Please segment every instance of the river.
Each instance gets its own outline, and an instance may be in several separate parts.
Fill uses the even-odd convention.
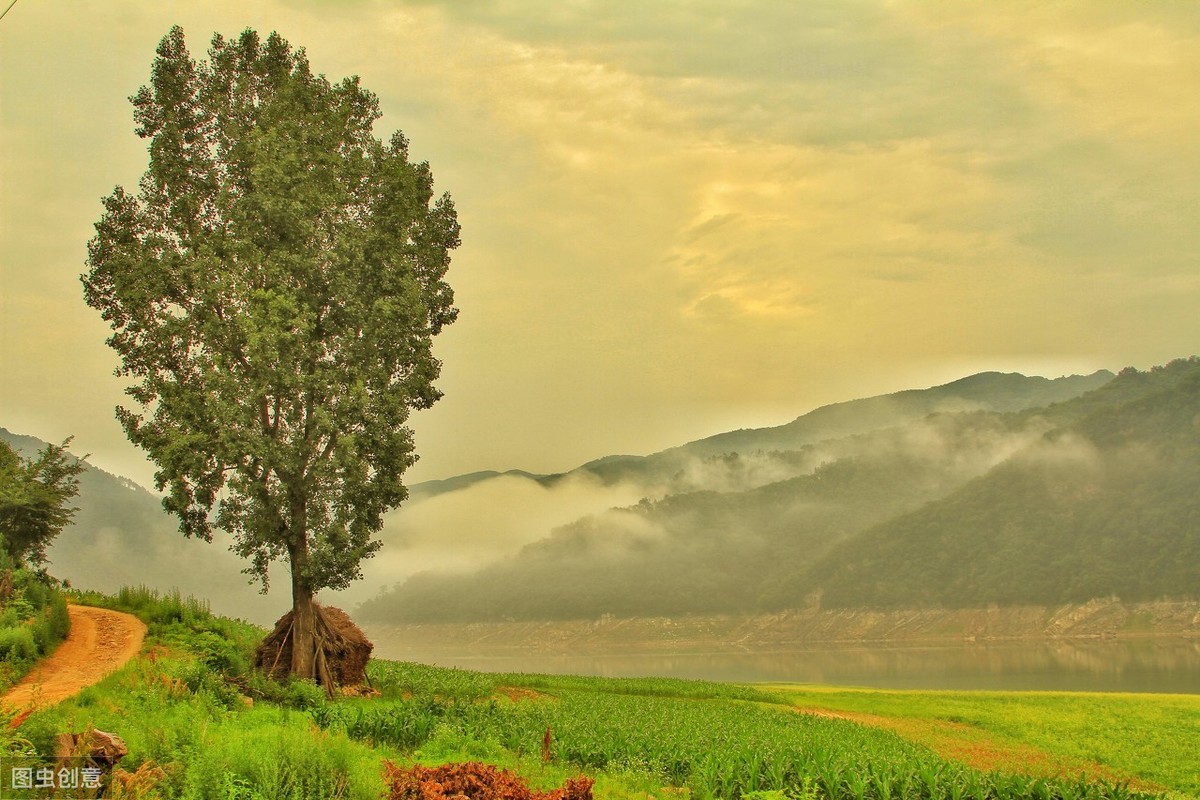
[[[630,652],[579,655],[496,648],[455,651],[418,649],[395,640],[376,641],[376,657],[492,672],[523,672],[627,677],[644,676],[688,678],[732,682],[784,682],[897,689],[1084,691],[1181,693],[1200,694],[1200,639],[1155,638],[1114,641],[1064,640],[923,645],[912,644],[834,645],[776,652]]]

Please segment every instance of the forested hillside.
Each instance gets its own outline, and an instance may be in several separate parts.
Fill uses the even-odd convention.
[[[609,613],[621,616],[760,612],[814,605],[865,607],[1057,602],[1118,594],[1129,600],[1200,593],[1197,500],[1189,488],[1200,484],[1200,362],[1193,358],[1143,373],[1130,369],[1094,390],[1040,407],[998,411],[939,411],[854,435],[828,437],[791,450],[730,452],[702,459],[711,475],[769,474],[768,464],[786,477],[741,489],[679,492],[579,520],[500,562],[468,575],[421,574],[363,606],[362,613],[379,620],[444,621],[589,618]]]
[[[830,606],[975,606],[986,603],[1061,603],[1115,594],[1127,601],[1200,595],[1200,368],[1194,360],[1147,373],[1125,372],[1107,388],[1058,410],[1060,417],[1077,420],[1052,430],[1032,446],[942,500],[882,524],[837,547],[808,571],[804,581],[824,588],[823,602]]]
[[[415,499],[455,491],[502,476],[519,476],[549,487],[573,477],[595,478],[607,484],[626,482],[637,484],[650,496],[708,489],[725,491],[749,488],[813,471],[812,451],[801,455],[794,452],[815,444],[903,425],[937,413],[980,411],[1010,412],[1046,406],[1079,396],[1109,382],[1115,375],[1103,369],[1087,376],[1068,376],[1056,379],[1010,373],[984,372],[928,389],[915,389],[823,406],[781,426],[725,432],[645,456],[612,455],[597,459],[564,474],[536,475],[518,470],[480,472],[413,485],[410,495]]]
[[[517,557],[491,566],[463,581],[431,573],[411,578],[396,597],[400,618],[457,621],[484,618],[571,618],[607,613],[622,615],[669,615],[692,612],[748,611],[803,602],[789,577],[845,537],[941,496],[1039,434],[1037,427],[1010,428],[1003,417],[977,413],[940,415],[911,426],[841,440],[801,451],[716,457],[728,469],[746,462],[809,462],[808,473],[745,491],[699,491],[674,495],[578,520],[525,549]]]

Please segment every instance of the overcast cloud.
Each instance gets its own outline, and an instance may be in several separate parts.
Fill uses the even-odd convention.
[[[987,368],[1048,375],[1160,363],[1195,352],[1200,335],[1200,8],[1191,4],[1105,3],[679,2],[644,4],[511,0],[504,2],[104,2],[98,0],[21,0],[0,24],[0,426],[55,441],[71,434],[98,465],[148,484],[150,472],[112,417],[121,394],[102,321],[82,301],[78,278],[101,198],[117,183],[133,187],[147,162],[126,98],[147,80],[155,46],[172,24],[182,24],[198,57],[214,31],[277,30],[332,79],[355,73],[382,99],[381,137],[400,127],[458,205],[464,240],[449,274],[463,315],[438,341],[446,399],[415,419],[421,456],[414,480],[491,468],[553,472],[613,452],[645,453],[730,428],[780,423],[823,403],[944,381]]]

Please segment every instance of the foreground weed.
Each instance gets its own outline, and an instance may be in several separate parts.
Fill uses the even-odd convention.
[[[203,732],[202,746],[190,754],[178,796],[184,800],[201,800],[214,797],[270,798],[274,800],[299,800],[352,798],[356,800],[377,800],[383,791],[379,754],[340,735],[312,730],[304,714],[283,709],[255,709],[234,716]]]

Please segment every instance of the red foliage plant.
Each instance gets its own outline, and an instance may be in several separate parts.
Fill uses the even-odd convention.
[[[535,791],[513,773],[478,762],[471,762],[430,767],[416,765],[403,769],[385,760],[385,780],[389,789],[388,800],[592,800],[592,779],[582,776],[568,779],[564,787],[545,792]]]

